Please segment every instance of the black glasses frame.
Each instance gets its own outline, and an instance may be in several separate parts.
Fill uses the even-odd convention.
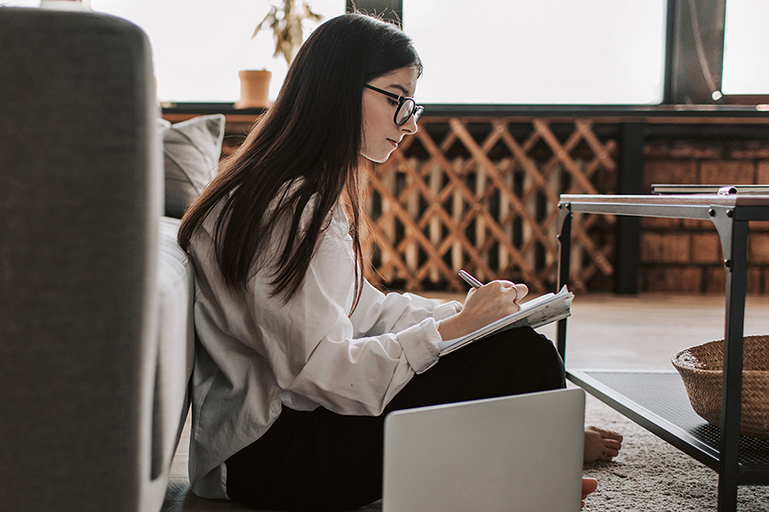
[[[416,123],[421,116],[424,110],[423,106],[417,104],[414,98],[410,97],[400,96],[367,84],[365,84],[364,87],[398,101],[398,105],[393,120],[397,126],[402,126],[411,118],[412,114]],[[400,123],[398,121],[398,114],[403,106],[408,101],[413,105],[408,116]]]

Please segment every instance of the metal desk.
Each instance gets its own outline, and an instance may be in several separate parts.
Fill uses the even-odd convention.
[[[559,264],[557,289],[568,283],[571,245],[571,225],[573,213],[582,213],[711,220],[715,226],[722,245],[726,275],[726,304],[722,409],[720,429],[709,425],[691,410],[681,379],[675,372],[589,372],[566,370],[569,379],[640,425],[716,471],[719,475],[718,496],[718,511],[736,511],[738,485],[769,485],[769,442],[739,436],[741,405],[744,315],[747,272],[747,240],[750,220],[769,220],[769,195],[748,195],[689,194],[684,195],[561,195],[559,205]],[[565,361],[567,320],[562,320],[557,324],[556,337],[558,349]]]

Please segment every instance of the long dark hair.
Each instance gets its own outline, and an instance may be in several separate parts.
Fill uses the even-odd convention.
[[[291,215],[290,227],[280,254],[271,283],[273,296],[282,294],[287,302],[301,287],[319,239],[328,225],[329,213],[344,193],[350,218],[350,233],[357,262],[362,262],[359,229],[361,215],[359,175],[362,132],[362,98],[364,85],[375,78],[404,67],[415,66],[421,76],[421,62],[409,38],[395,26],[363,14],[345,14],[325,22],[314,31],[297,54],[274,105],[262,116],[239,149],[223,163],[218,175],[183,217],[178,237],[179,245],[187,252],[194,232],[219,202],[224,200],[223,210],[217,220],[214,234],[215,256],[226,284],[233,289],[245,289],[251,275],[270,264],[258,258],[283,215]],[[311,199],[314,210],[308,224],[300,230],[300,218]],[[359,267],[355,265],[355,309],[361,293]],[[278,207],[269,209],[275,199]]]

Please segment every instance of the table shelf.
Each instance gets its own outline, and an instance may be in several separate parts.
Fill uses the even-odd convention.
[[[567,373],[569,380],[638,424],[717,472],[720,464],[719,450],[720,429],[708,423],[693,411],[681,378],[676,371],[569,370]],[[746,485],[769,485],[769,441],[740,435],[739,446],[739,483]]]

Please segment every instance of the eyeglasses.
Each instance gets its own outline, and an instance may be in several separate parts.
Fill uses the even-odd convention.
[[[401,96],[389,92],[375,87],[365,83],[365,87],[393,99],[398,101],[398,107],[396,110],[394,117],[394,123],[398,126],[404,125],[413,114],[415,123],[418,121],[424,110],[424,107],[416,104],[414,98]]]

